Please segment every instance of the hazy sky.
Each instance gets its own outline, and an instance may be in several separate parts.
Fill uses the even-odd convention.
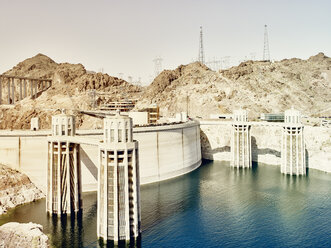
[[[225,56],[231,56],[231,63],[236,64],[247,56],[254,52],[257,59],[262,59],[264,24],[268,24],[270,55],[273,60],[296,57],[305,59],[322,51],[331,57],[331,0],[310,0],[230,0],[226,1],[200,0],[135,0],[130,1],[124,0],[117,1],[111,0],[96,1],[88,0],[0,0],[0,73],[9,69],[21,61],[42,52],[57,62],[82,63],[88,70],[99,71],[102,67],[104,72],[114,76],[124,73],[125,80],[130,74],[135,82],[140,76],[145,84],[154,77],[154,66],[153,59],[157,56],[163,57],[163,69],[172,69],[181,64],[189,63],[198,56],[199,38],[199,26],[203,25],[204,35],[204,47],[206,60],[219,59]]]

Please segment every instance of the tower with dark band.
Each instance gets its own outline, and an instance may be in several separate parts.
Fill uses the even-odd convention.
[[[120,241],[135,241],[141,233],[140,222],[140,190],[139,175],[138,152],[138,142],[133,140],[132,135],[132,119],[126,116],[121,116],[118,111],[115,116],[104,118],[104,138],[99,147],[100,152],[99,161],[98,184],[97,232],[97,236],[105,241],[111,241],[116,244]]]
[[[47,180],[47,186],[46,209],[49,214],[69,214],[79,212],[82,206],[81,191],[81,171],[79,145],[70,141],[70,138],[75,135],[75,116],[67,115],[63,113],[52,117],[52,136],[48,137],[48,157]]]

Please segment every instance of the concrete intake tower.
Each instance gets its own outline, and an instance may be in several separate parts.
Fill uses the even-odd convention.
[[[304,127],[301,123],[301,116],[300,112],[292,108],[292,109],[285,111],[285,122],[283,127],[282,138],[281,161],[281,173],[293,175],[306,175],[305,156],[305,148],[303,130],[304,132]]]
[[[82,209],[81,186],[81,180],[80,149],[80,145],[69,140],[75,135],[75,116],[67,115],[63,113],[52,117],[52,136],[48,136],[48,155],[47,180],[46,211],[51,214],[70,214],[73,212],[78,212]]]
[[[118,113],[114,116],[104,118],[104,137],[103,141],[99,146],[99,151],[98,192],[97,225],[97,236],[106,241],[113,241],[115,245],[120,241],[136,241],[141,232],[140,221],[140,188],[139,175],[138,152],[138,141],[133,141],[132,132],[132,119],[126,116],[122,116]]]
[[[231,151],[232,155],[231,166],[239,168],[250,168],[252,164],[251,153],[251,136],[250,132],[251,126],[247,121],[247,111],[241,109],[239,110],[235,110],[233,114],[232,132],[231,141]]]

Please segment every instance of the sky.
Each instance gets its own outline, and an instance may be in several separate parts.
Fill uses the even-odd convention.
[[[270,56],[272,60],[278,60],[295,57],[304,59],[323,51],[327,56],[331,56],[331,0],[325,0],[227,0],[162,0],[69,0],[0,0],[0,73],[7,71],[21,61],[40,53],[45,54],[57,62],[82,63],[87,70],[107,73],[127,80],[130,75],[134,82],[140,79],[145,85],[151,82],[155,75],[155,66],[153,60],[157,57],[162,57],[162,69],[174,69],[178,66],[197,60],[199,48],[199,38],[200,26],[203,26],[203,42],[206,62],[214,60],[221,60],[228,56],[231,65],[236,65],[241,61],[248,58],[262,59],[264,42],[264,25],[268,26]]]

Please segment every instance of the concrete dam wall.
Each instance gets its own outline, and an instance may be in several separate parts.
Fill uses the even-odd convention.
[[[201,154],[200,133],[199,124],[195,122],[189,122],[187,123],[162,126],[138,127],[133,129],[133,138],[139,142],[139,154],[140,180],[141,184],[146,184],[168,179],[182,175],[191,171],[197,168],[201,165]],[[28,175],[33,182],[42,190],[46,190],[46,182],[47,156],[48,151],[47,144],[47,135],[50,135],[50,131],[0,131],[0,163],[7,165]],[[92,140],[91,145],[84,141],[80,146],[80,151],[83,191],[93,191],[97,189],[97,178],[99,159],[99,148],[97,144],[102,138],[102,130],[84,130],[77,132],[76,136],[86,140]]]
[[[282,129],[281,124],[262,124],[252,123],[251,131],[252,161],[268,164],[277,165],[281,164],[281,136]],[[206,159],[221,161],[231,161],[231,126],[230,122],[222,121],[200,121],[202,152],[202,157]],[[324,127],[318,127],[304,126],[304,134],[306,157],[306,167],[331,173],[331,129]]]

